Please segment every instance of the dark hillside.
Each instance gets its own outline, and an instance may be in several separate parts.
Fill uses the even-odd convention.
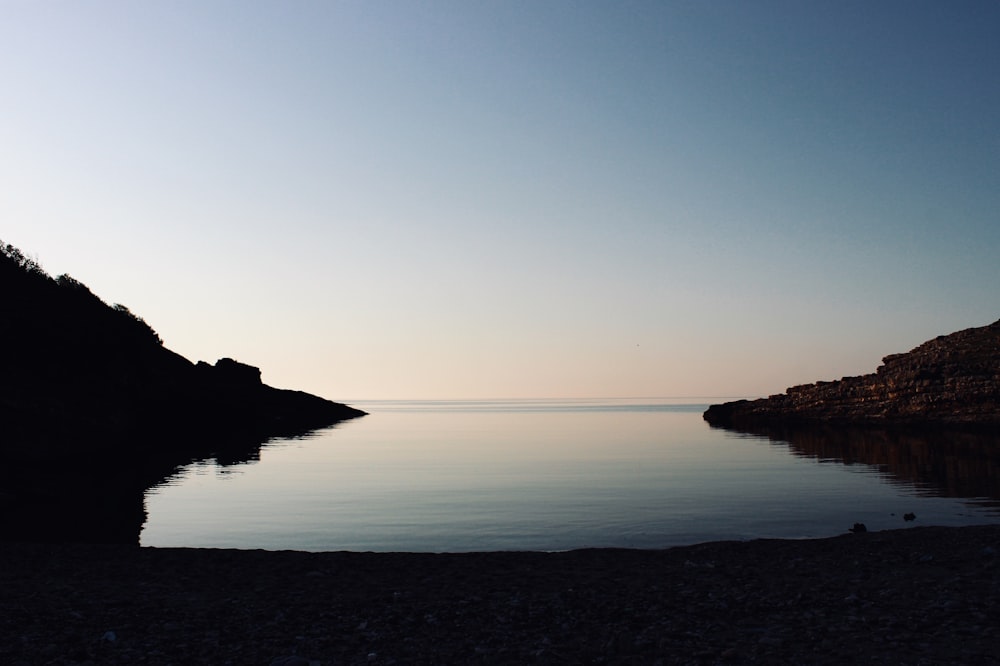
[[[0,389],[0,537],[133,541],[142,522],[142,491],[192,459],[213,457],[234,461],[254,457],[268,437],[298,434],[365,414],[357,409],[302,392],[278,389],[262,384],[259,369],[229,359],[195,364],[164,347],[156,331],[122,305],[107,305],[83,284],[65,274],[53,279],[33,260],[13,246],[0,244],[0,348],[5,350]],[[104,534],[96,523],[110,525]]]
[[[98,436],[103,443],[140,434],[146,439],[153,433],[171,436],[192,431],[239,432],[261,436],[292,434],[363,414],[358,410],[303,393],[276,390],[261,383],[259,370],[225,358],[214,366],[192,363],[164,347],[156,331],[122,305],[108,306],[83,284],[66,275],[53,279],[15,247],[7,245],[0,252],[0,295],[6,307],[0,328],[0,344],[8,353],[0,383],[0,417],[4,426],[3,449],[19,448],[28,441],[49,444],[67,438]]]

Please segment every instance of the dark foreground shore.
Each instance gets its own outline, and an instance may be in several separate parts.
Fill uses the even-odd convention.
[[[802,541],[719,542],[657,551],[600,549],[559,553],[379,554],[135,548],[110,546],[0,544],[0,664],[184,664],[639,663],[996,663],[1000,638],[1000,525],[959,528],[930,527]]]

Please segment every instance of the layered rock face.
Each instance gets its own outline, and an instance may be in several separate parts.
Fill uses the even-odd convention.
[[[925,342],[909,352],[885,357],[875,373],[838,380],[791,387],[784,393],[753,401],[744,400],[711,406],[703,416],[710,424],[726,427],[741,427],[770,424],[827,422],[834,423],[901,425],[977,426],[1000,428],[1000,320],[989,325],[960,331]]]

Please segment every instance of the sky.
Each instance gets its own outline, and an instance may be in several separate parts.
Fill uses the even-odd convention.
[[[939,335],[1000,319],[1000,2],[787,2],[333,1],[150,1],[0,0],[0,238],[36,258],[50,275],[71,274],[107,302],[124,304],[148,322],[170,348],[193,361],[230,357],[261,368],[264,382],[339,400],[536,397],[752,397],[781,392],[788,386],[874,371],[882,358]]]

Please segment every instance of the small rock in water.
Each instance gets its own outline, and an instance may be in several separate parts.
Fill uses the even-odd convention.
[[[911,521],[915,520],[916,517],[914,513],[910,512],[909,513],[905,513],[903,516],[904,521]]]
[[[849,531],[856,534],[859,533],[864,533],[868,531],[864,523],[854,523],[853,527],[849,528]]]

